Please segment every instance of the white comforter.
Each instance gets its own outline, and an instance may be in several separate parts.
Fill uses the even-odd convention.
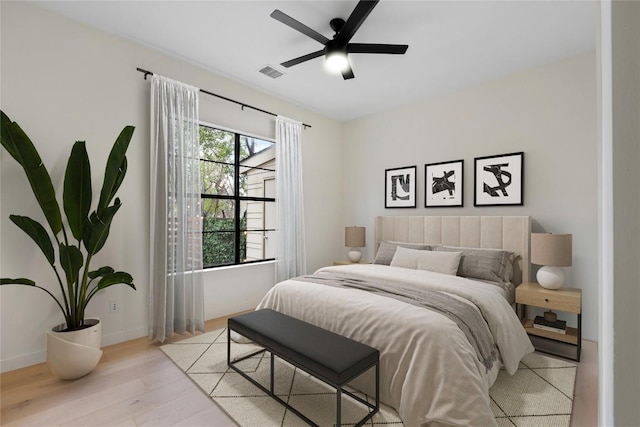
[[[490,407],[489,388],[497,377],[499,362],[488,372],[479,360],[473,348],[456,324],[441,314],[389,298],[358,290],[332,287],[291,279],[278,284],[267,293],[257,308],[270,308],[362,342],[380,350],[380,397],[383,402],[395,408],[406,426],[496,426]],[[419,287],[444,291],[472,302],[479,307],[491,330],[506,370],[512,375],[517,369],[520,358],[535,350],[512,308],[495,286],[459,277],[424,271],[369,264],[325,267],[317,272],[331,270],[403,281]],[[373,376],[365,374],[352,385],[370,393]]]

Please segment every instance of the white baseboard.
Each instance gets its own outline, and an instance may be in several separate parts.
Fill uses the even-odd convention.
[[[108,334],[103,334],[101,340],[102,347],[120,343],[131,340],[147,336],[148,332],[147,328],[143,327],[139,327],[131,330],[119,331],[114,333]]]
[[[42,363],[46,361],[46,351],[45,350],[27,354],[4,359],[0,363],[0,373],[2,373],[18,369],[37,364]]]
[[[4,359],[0,363],[0,373],[6,372],[46,362],[46,349],[41,351],[35,352]],[[147,336],[148,332],[144,326],[139,328],[107,334],[103,334],[101,340],[102,347],[111,345]]]

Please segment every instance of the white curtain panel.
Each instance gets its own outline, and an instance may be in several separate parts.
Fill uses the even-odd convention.
[[[305,227],[304,222],[303,189],[302,153],[301,145],[302,124],[279,115],[276,120],[276,165],[278,234],[277,243],[276,268],[276,278],[277,282],[301,275],[306,273]]]
[[[153,75],[151,82],[151,110],[150,221],[150,253],[149,338],[160,343],[175,333],[204,331],[204,312],[202,270],[202,227],[200,191],[199,132],[198,101],[199,89],[161,76]]]

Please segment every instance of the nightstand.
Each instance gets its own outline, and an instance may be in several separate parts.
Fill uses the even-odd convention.
[[[355,263],[348,260],[342,260],[340,261],[333,261],[333,265],[336,266],[341,265],[360,264],[366,263],[362,261],[359,262],[355,262]]]
[[[581,345],[581,289],[573,288],[564,288],[557,290],[549,290],[542,287],[538,283],[524,282],[516,288],[515,302],[522,307],[522,323],[536,350],[580,361]],[[536,307],[570,313],[577,315],[577,328],[566,327],[566,334],[554,332],[533,327],[533,319],[527,316],[527,306]]]

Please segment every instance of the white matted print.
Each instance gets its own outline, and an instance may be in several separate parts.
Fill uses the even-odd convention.
[[[385,208],[416,208],[416,166],[410,166],[385,170]]]
[[[474,206],[523,205],[524,189],[524,152],[513,153],[493,156],[479,157],[474,159],[474,172],[475,176],[474,189]]]
[[[452,161],[437,163],[425,164],[425,207],[463,207],[463,160]]]

